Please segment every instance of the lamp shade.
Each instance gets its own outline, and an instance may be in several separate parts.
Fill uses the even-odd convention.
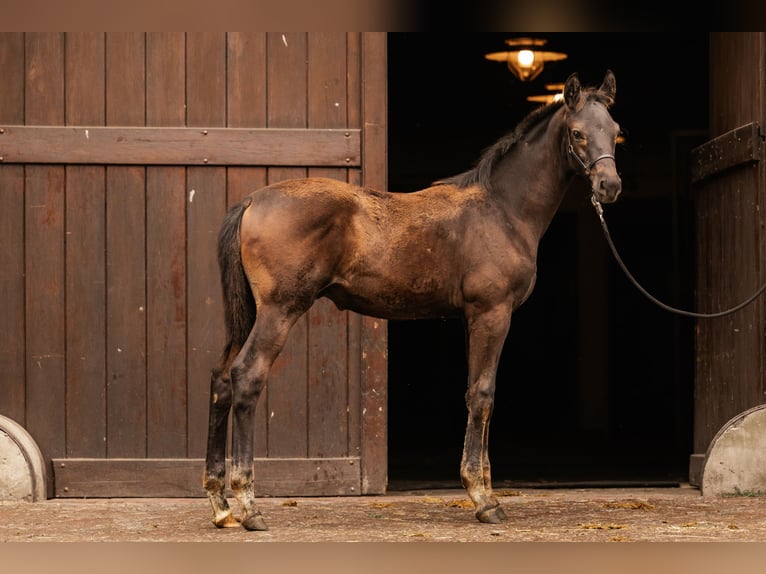
[[[546,44],[548,40],[531,38],[514,38],[506,40],[506,44],[510,46],[511,50],[502,51],[485,54],[485,58],[492,61],[505,62],[514,75],[522,81],[532,81],[541,73],[546,62],[558,61],[568,58],[566,53],[538,49]]]

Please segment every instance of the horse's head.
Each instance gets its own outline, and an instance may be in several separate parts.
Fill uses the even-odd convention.
[[[615,145],[619,132],[619,125],[613,120],[608,109],[613,103],[616,91],[616,84],[614,74],[608,70],[599,89],[583,89],[577,75],[573,74],[567,79],[564,89],[564,98],[566,109],[566,144],[570,163],[577,172],[581,172],[590,179],[591,190],[597,200],[604,203],[610,203],[616,200],[621,191],[621,180],[617,172],[614,154]]]

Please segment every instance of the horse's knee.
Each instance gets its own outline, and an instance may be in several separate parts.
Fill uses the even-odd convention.
[[[470,386],[465,397],[467,407],[473,419],[477,422],[482,421],[486,421],[491,414],[494,406],[495,386],[494,381],[484,383],[480,382]]]
[[[264,386],[264,383],[260,381],[254,381],[243,385],[235,390],[232,402],[232,405],[235,411],[240,412],[253,408],[255,408]]]
[[[263,369],[248,369],[242,364],[235,363],[231,368],[232,390],[232,402],[235,410],[240,410],[254,406],[258,400],[266,383],[266,374]]]
[[[232,398],[232,386],[230,377],[223,371],[219,369],[213,369],[211,376],[211,397],[210,395],[211,404],[217,408],[223,409],[227,409],[231,406]]]

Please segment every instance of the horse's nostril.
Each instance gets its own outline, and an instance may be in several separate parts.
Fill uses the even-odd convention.
[[[603,191],[619,191],[621,188],[621,183],[620,179],[613,180],[605,178],[600,180],[599,185],[599,189]]]

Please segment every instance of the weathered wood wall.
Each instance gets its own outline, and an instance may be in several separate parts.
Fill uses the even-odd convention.
[[[218,229],[227,208],[253,189],[285,178],[318,175],[385,188],[386,44],[384,33],[4,33],[0,35],[0,283],[0,412],[25,426],[54,465],[50,493],[59,496],[168,494],[165,486],[152,490],[152,484],[175,484],[174,495],[200,495],[207,422],[209,375],[223,344],[222,312],[215,249]],[[258,406],[257,448],[263,493],[377,493],[385,489],[385,328],[382,322],[340,312],[322,301],[297,325],[275,368],[270,387]]]

